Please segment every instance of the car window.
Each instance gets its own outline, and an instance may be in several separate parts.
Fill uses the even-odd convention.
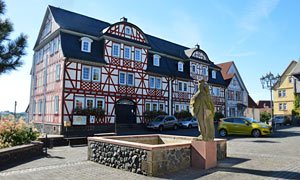
[[[233,118],[227,118],[229,119],[224,119],[224,121],[229,123],[233,123]]]
[[[234,123],[243,124],[245,124],[245,120],[244,120],[240,118],[234,118]]]
[[[167,116],[166,121],[171,121],[175,119],[172,117],[168,117]]]

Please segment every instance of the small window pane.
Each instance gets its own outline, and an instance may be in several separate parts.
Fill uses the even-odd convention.
[[[120,73],[119,82],[121,84],[125,84],[125,73]]]
[[[128,74],[128,80],[127,81],[128,85],[134,85],[133,78],[133,74]]]
[[[119,45],[117,44],[113,44],[113,56],[118,57],[119,57]]]
[[[94,104],[94,100],[92,99],[87,99],[87,104],[86,102],[87,107],[86,105],[87,109],[92,109]]]
[[[99,82],[100,80],[100,69],[98,68],[93,68],[93,76],[92,74],[93,78],[93,81]]]
[[[140,49],[136,49],[135,52],[135,60],[137,61],[141,61],[141,50]]]
[[[87,42],[83,42],[83,51],[89,51],[89,43]]]
[[[152,77],[150,77],[150,80],[149,85],[150,83],[150,88],[154,88],[155,87],[154,82],[154,78]]]
[[[82,71],[83,75],[83,80],[90,80],[90,75],[89,77],[90,73],[90,68],[86,67],[83,67],[83,73]]]
[[[124,58],[129,59],[131,59],[131,48],[129,47],[125,47],[124,52]]]
[[[187,88],[187,83],[184,83],[184,91],[187,92],[188,91]]]
[[[161,87],[161,81],[158,77],[156,80],[156,89],[160,89]]]
[[[104,106],[103,108],[104,104],[104,102],[105,101],[101,100],[98,99],[96,103],[96,108],[99,109],[104,109]]]
[[[150,111],[150,103],[146,103],[146,111]]]
[[[83,109],[84,98],[82,97],[77,97],[75,100],[75,108],[82,109]]]

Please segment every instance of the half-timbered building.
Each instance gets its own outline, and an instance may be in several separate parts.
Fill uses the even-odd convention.
[[[191,97],[197,90],[197,81],[203,79],[209,84],[212,96],[216,106],[216,110],[225,113],[225,102],[224,93],[226,84],[220,71],[221,69],[213,63],[199,45],[193,48],[188,48],[144,33],[140,28],[123,18],[118,22],[112,24],[55,7],[48,6],[34,49],[34,55],[31,73],[32,77],[32,84],[30,94],[30,118],[41,131],[54,134],[92,134],[96,132],[112,131],[115,123],[138,124],[145,124],[144,112],[149,111],[164,111],[170,115],[178,111],[189,110],[189,102]],[[99,108],[104,110],[104,116],[96,117],[81,116],[74,110]]]

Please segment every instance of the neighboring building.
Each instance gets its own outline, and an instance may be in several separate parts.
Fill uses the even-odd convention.
[[[294,69],[292,72],[292,76],[294,77],[294,91],[296,94],[300,94],[300,58]]]
[[[292,76],[292,72],[293,72],[296,65],[296,61],[292,61],[285,70],[280,77],[280,80],[275,84],[273,89],[274,103],[274,116],[280,115],[291,116],[292,114],[292,110],[294,106],[294,102],[295,98],[294,93],[294,81]]]
[[[259,109],[260,109],[260,112],[264,112],[265,111],[271,113],[271,101],[269,100],[261,100],[256,103],[257,104]]]
[[[245,85],[244,84],[235,64],[232,60],[231,62],[221,63],[223,64],[216,64],[223,70],[221,70],[223,77],[226,82],[226,89],[225,93],[226,105],[226,117],[239,116],[243,116],[245,110],[248,106],[248,92]]]
[[[258,121],[260,121],[260,110],[258,106],[251,97],[252,96],[248,95],[248,108],[245,110],[244,115],[244,116],[254,119]]]
[[[225,82],[220,72],[220,68],[210,61],[206,53],[198,45],[194,48],[189,48],[146,34],[134,24],[128,22],[126,18],[122,18],[120,22],[112,24],[58,8],[49,6],[46,12],[37,41],[34,48],[34,55],[31,73],[32,77],[32,84],[30,94],[30,120],[33,120],[37,128],[51,134],[67,134],[81,135],[92,134],[96,132],[105,132],[113,130],[115,122],[129,124],[142,124],[147,123],[143,115],[146,111],[161,110],[171,115],[178,111],[190,109],[189,102],[191,97],[197,90],[197,80],[204,79],[209,85],[211,90],[212,98],[216,104],[216,109],[220,111],[225,110]],[[74,114],[74,110],[100,108],[105,110],[104,117],[96,119],[86,116],[81,116]],[[71,127],[66,128],[65,124],[71,123]]]

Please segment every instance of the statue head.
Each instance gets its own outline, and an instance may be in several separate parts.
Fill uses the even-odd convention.
[[[198,88],[200,92],[202,92],[209,93],[209,89],[208,86],[204,80],[199,80],[198,83]]]

